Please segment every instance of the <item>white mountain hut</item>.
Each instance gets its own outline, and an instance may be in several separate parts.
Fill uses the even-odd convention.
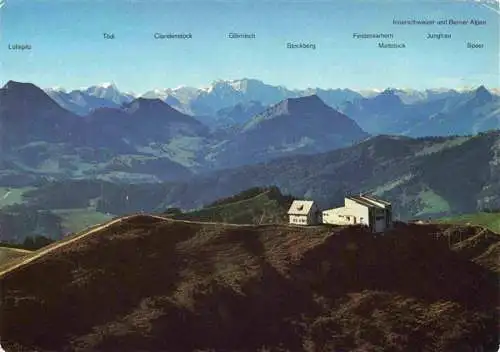
[[[321,213],[318,207],[314,201],[302,200],[294,200],[288,211],[289,219],[289,224],[300,225],[313,225],[321,223]]]

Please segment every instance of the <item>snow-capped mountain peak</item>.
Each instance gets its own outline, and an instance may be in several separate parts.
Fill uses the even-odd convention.
[[[84,91],[87,94],[94,97],[108,100],[120,105],[131,100],[135,96],[128,94],[120,92],[114,83],[103,83],[98,85],[97,85],[86,88]]]
[[[97,87],[105,88],[107,89],[112,88],[116,89],[116,85],[114,83],[110,82],[107,82],[99,84],[98,83]]]
[[[92,91],[113,91],[117,92],[119,91],[117,87],[114,83],[110,82],[105,82],[107,83],[103,83],[91,86],[88,87],[83,89],[89,92]]]
[[[63,93],[67,93],[67,90],[64,88],[60,86],[54,86],[56,87],[51,87],[44,90],[47,92],[52,92],[56,93],[58,92]]]
[[[214,81],[207,87],[201,88],[205,92],[210,93],[214,91],[233,91],[245,93],[251,87],[264,86],[265,84],[259,80],[246,78],[241,79],[221,80]]]
[[[366,97],[365,98],[374,96],[379,94],[383,92],[384,90],[385,89],[373,88],[369,88],[371,89],[366,89],[354,90],[358,93],[364,97]]]

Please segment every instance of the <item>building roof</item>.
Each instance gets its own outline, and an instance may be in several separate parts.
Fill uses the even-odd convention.
[[[346,198],[354,201],[364,206],[371,207],[382,208],[386,208],[383,206],[389,206],[392,204],[388,202],[372,196],[364,194],[362,194],[358,196],[347,196]]]
[[[314,201],[300,200],[294,200],[288,212],[289,215],[308,215],[311,210],[314,204]]]
[[[362,197],[373,201],[378,202],[385,205],[391,205],[391,203],[381,199],[368,194],[362,194]]]
[[[357,203],[367,207],[377,207],[377,205],[368,201],[368,200],[363,199],[361,196],[347,196],[344,198],[357,202]]]

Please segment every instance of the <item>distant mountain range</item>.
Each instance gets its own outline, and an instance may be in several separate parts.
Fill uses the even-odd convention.
[[[428,134],[445,135],[456,133],[472,133],[500,126],[498,119],[500,107],[498,89],[488,90],[484,87],[466,90],[444,89],[430,89],[422,90],[389,88],[385,90],[371,90],[329,89],[311,88],[300,90],[270,85],[255,79],[242,79],[238,80],[216,81],[206,88],[183,87],[151,90],[140,96],[149,99],[159,99],[181,112],[195,117],[211,128],[218,128],[245,124],[252,117],[262,112],[267,107],[289,98],[317,95],[329,106],[344,113],[357,121],[363,129],[372,134],[383,133],[393,133],[414,136],[419,136]],[[129,93],[122,93],[112,84],[108,83],[68,93],[60,89],[47,89],[46,92],[63,107],[79,115],[86,115],[95,109],[105,107],[117,108],[137,97]],[[480,109],[466,102],[473,99],[478,89],[483,96]],[[488,101],[487,92],[492,97]]]
[[[460,95],[461,93],[468,92],[474,89],[465,89],[460,90],[443,88],[433,89],[426,89],[422,90],[412,89],[388,88],[380,90],[376,89],[368,90],[363,90],[357,91],[365,98],[371,98],[380,94],[387,90],[391,90],[406,104],[411,104],[423,101],[428,101]],[[492,90],[498,95],[499,91],[495,90]]]
[[[73,90],[67,93],[64,89],[56,88],[49,88],[44,91],[62,107],[78,115],[86,115],[92,112],[92,110],[105,107],[112,108],[120,107],[124,103],[128,103],[136,98],[133,94],[120,92],[114,84],[110,83],[103,84],[90,87],[79,90]]]
[[[3,137],[0,142],[3,153],[1,160],[5,169],[25,174],[49,175],[54,178],[107,176],[115,179],[120,171],[128,181],[139,179],[146,182],[184,178],[193,172],[256,163],[287,155],[321,152],[349,145],[368,136],[355,122],[328,106],[316,96],[290,98],[268,108],[257,104],[253,111],[265,110],[250,119],[241,128],[223,132],[211,130],[196,118],[180,112],[159,99],[137,98],[129,102],[123,102],[120,107],[103,107],[95,109],[86,116],[79,116],[63,108],[41,89],[30,83],[22,83],[10,81],[0,91],[0,120]]]
[[[483,85],[474,90],[455,94],[436,95],[432,98],[410,104],[405,104],[398,91],[389,89],[371,98],[364,98],[352,102],[348,102],[343,106],[342,111],[353,119],[366,131],[373,134],[396,134],[416,137],[432,135],[438,136],[442,135],[467,134],[476,133],[487,130],[500,128],[500,97],[491,93]]]
[[[317,88],[313,89],[296,90],[292,90],[282,86],[274,86],[255,79],[245,79],[236,80],[221,80],[213,82],[206,88],[181,87],[174,89],[162,89],[146,92],[144,96],[150,98],[159,98],[165,101],[169,99],[175,99],[180,103],[175,105],[186,113],[197,116],[200,115],[216,116],[220,110],[232,107],[239,104],[248,104],[252,102],[259,102],[263,105],[268,106],[289,98],[295,98],[312,95],[317,95],[329,105],[336,109],[346,101],[350,101],[362,97],[359,93],[348,89],[330,89],[326,90]]]
[[[46,88],[45,92],[63,107],[79,115],[86,115],[96,108],[109,107],[117,107],[134,99],[140,97],[151,99],[159,99],[182,112],[194,116],[204,116],[217,117],[224,116],[226,111],[240,104],[246,105],[256,103],[265,106],[269,106],[285,99],[313,95],[317,95],[329,105],[335,108],[340,107],[344,102],[362,98],[360,94],[352,90],[346,89],[318,89],[291,90],[281,86],[273,86],[254,79],[240,79],[242,80],[215,81],[208,88],[181,87],[150,90],[141,95],[134,95],[130,93],[121,93],[114,84],[107,83],[68,92],[61,88]]]
[[[183,113],[159,99],[120,97],[115,86],[109,85],[87,89],[85,94],[104,99],[116,106],[95,108],[88,115],[80,116],[62,107],[47,93],[33,84],[10,81],[0,91],[0,162],[3,167],[0,172],[0,181],[31,182],[39,177],[59,179],[74,178],[101,178],[114,181],[139,182],[173,181],[216,170],[272,161],[278,158],[303,154],[311,155],[349,146],[376,134],[390,134],[417,137],[432,135],[439,136],[475,134],[500,127],[500,98],[482,86],[472,91],[442,93],[445,97],[427,93],[427,100],[407,104],[402,100],[400,91],[388,89],[373,97],[347,101],[340,110],[333,109],[318,94],[285,99],[275,104],[265,105],[272,100],[258,101],[265,97],[253,95],[248,102],[231,101],[237,105],[220,110],[214,119],[222,120],[214,124]],[[236,89],[252,91],[258,83],[249,80],[248,85],[219,83],[213,91]],[[284,94],[284,88],[279,88],[276,94]]]

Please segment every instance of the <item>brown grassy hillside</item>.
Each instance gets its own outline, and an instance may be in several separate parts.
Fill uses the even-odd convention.
[[[0,330],[3,347],[8,351],[295,351],[469,351],[480,346],[496,351],[498,295],[497,275],[491,265],[500,236],[480,234],[471,250],[458,249],[459,242],[475,237],[479,228],[457,235],[457,229],[444,225],[403,225],[382,237],[375,237],[360,228],[311,227],[304,228],[279,225],[243,226],[191,223],[136,216],[55,250],[30,264],[0,277],[3,299]]]
[[[5,264],[3,263],[7,263],[13,260],[13,259],[22,258],[30,254],[32,252],[25,250],[18,249],[16,248],[12,248],[0,246],[0,268]]]

